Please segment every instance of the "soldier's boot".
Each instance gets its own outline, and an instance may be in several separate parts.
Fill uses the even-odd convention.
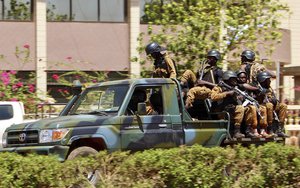
[[[286,133],[285,135],[283,128],[282,127],[284,126],[279,125],[277,130],[276,131],[277,136],[280,137],[289,137]]]
[[[261,129],[261,131],[260,135],[264,138],[271,138],[274,136],[269,134],[268,134],[266,130],[265,129]]]
[[[246,137],[249,138],[260,138],[261,136],[257,131],[257,129],[254,129],[249,126],[248,126],[245,132],[246,133]]]
[[[267,133],[272,136],[272,138],[278,137],[276,136],[278,135],[274,133],[274,125],[269,125],[267,128]]]
[[[238,139],[241,138],[245,138],[245,135],[240,132],[240,127],[236,127],[234,130],[234,134],[233,137]]]

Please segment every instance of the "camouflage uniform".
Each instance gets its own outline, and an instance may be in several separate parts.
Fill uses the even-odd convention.
[[[224,111],[224,110],[230,113],[230,116],[233,123],[236,128],[240,128],[241,125],[243,121],[244,115],[244,110],[245,110],[243,106],[238,104],[236,99],[233,98],[235,97],[230,96],[226,96],[225,91],[229,91],[225,88],[219,86],[215,86],[212,91],[211,96],[212,101],[218,102],[218,105],[217,105],[215,110],[218,111]]]
[[[257,75],[261,72],[266,71],[266,69],[264,65],[259,63],[260,62],[248,62],[248,63],[245,68],[245,70],[249,76],[249,83],[257,83]]]
[[[196,83],[197,79],[196,76],[192,71],[189,70],[185,71],[181,79],[181,82],[195,83],[193,84],[197,86],[195,87],[194,87],[188,91],[187,96],[186,104],[192,104],[196,98],[198,100],[203,100],[210,97],[212,90],[211,86],[201,85],[201,86]],[[207,67],[204,71],[203,79],[202,80],[215,84],[217,84],[221,79],[222,75],[222,71],[219,67],[207,66]]]
[[[274,116],[273,112],[274,110],[274,104],[275,106],[275,111],[278,116],[279,123],[283,125],[284,125],[286,117],[287,109],[287,105],[283,103],[278,102],[273,93],[274,93],[273,89],[268,87],[267,92],[265,95],[261,94],[259,94],[257,98],[260,103],[265,105],[267,109],[267,117],[268,123],[270,126],[273,122]]]
[[[176,69],[174,65],[173,61],[165,51],[161,59],[155,60],[154,64],[155,68],[152,75],[155,78],[177,78]]]
[[[210,98],[211,92],[212,91],[208,88],[204,86],[197,86],[192,88],[188,91],[187,95],[186,104],[188,106],[193,106],[193,104],[197,99],[202,100],[207,99],[205,98]]]
[[[180,79],[180,81],[184,87],[190,88],[194,87],[195,84],[197,80],[196,75],[192,72],[194,71],[188,70],[186,70],[183,74]]]

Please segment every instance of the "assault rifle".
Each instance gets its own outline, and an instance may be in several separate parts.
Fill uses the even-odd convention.
[[[231,90],[232,90],[239,95],[243,96],[245,99],[244,103],[243,101],[243,106],[248,106],[246,105],[250,104],[256,107],[256,108],[257,113],[262,120],[264,118],[261,114],[258,101],[256,100],[247,93],[243,91],[242,91],[236,87],[229,86],[229,85],[222,81],[217,84],[224,87],[225,87]]]
[[[199,70],[199,80],[202,80],[204,75],[205,64],[209,61],[206,59],[205,59],[201,61],[201,63],[200,61],[201,67]]]
[[[273,111],[274,120],[278,122],[279,122],[279,119],[277,114],[275,110],[275,105]],[[260,85],[260,84],[258,81],[258,87],[261,92],[265,89]],[[267,103],[271,103],[267,95],[265,93],[265,99]],[[272,96],[276,98],[277,102],[278,100],[273,92],[271,91],[272,92]]]

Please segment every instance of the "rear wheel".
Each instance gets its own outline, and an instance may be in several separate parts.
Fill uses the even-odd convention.
[[[71,160],[76,158],[79,157],[85,157],[90,155],[94,155],[98,153],[98,151],[90,147],[82,146],[84,147],[79,147],[75,149],[71,152],[67,158],[67,160]],[[97,170],[93,170],[86,174],[86,176],[87,178],[90,183],[95,186],[97,183],[99,179],[99,175]]]

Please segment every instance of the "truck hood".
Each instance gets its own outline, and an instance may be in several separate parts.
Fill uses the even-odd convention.
[[[53,118],[43,119],[33,122],[29,123],[15,124],[9,127],[7,130],[17,130],[36,129],[47,129],[68,128],[77,127],[90,126],[94,126],[114,124],[119,123],[117,118],[110,116],[87,115],[73,115],[71,116],[62,116]]]

